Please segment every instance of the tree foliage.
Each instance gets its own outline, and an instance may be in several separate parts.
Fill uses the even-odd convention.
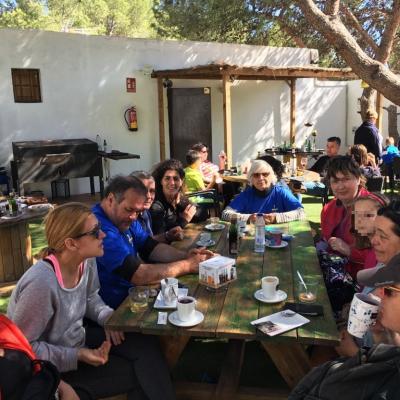
[[[79,31],[96,34],[129,36],[136,37],[151,37],[155,34],[152,26],[154,19],[152,8],[154,0],[19,0],[15,1],[7,0],[0,3],[0,27],[25,28],[30,28],[61,31]]]
[[[319,1],[305,0],[291,1],[283,0],[158,0],[154,10],[160,26],[156,27],[158,34],[173,37],[197,40],[215,40],[231,42],[269,45],[306,47],[319,49],[321,66],[349,66],[373,87],[379,89],[388,98],[400,105],[400,96],[395,93],[391,94],[391,90],[398,91],[397,78],[385,68],[400,70],[400,39],[398,31],[400,17],[399,0],[388,1],[378,0],[348,0],[344,1],[334,0]],[[373,90],[367,89],[364,93],[368,105],[374,94]]]

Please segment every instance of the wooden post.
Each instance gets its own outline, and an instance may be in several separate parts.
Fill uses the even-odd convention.
[[[157,77],[158,99],[158,105],[159,127],[159,135],[160,157],[160,161],[166,160],[165,159],[166,155],[165,154],[165,136],[164,113],[164,100],[163,85],[163,81],[161,77]]]
[[[224,130],[224,149],[227,157],[228,167],[232,167],[232,132],[231,109],[231,83],[229,79],[229,75],[223,75],[223,108]]]
[[[296,137],[296,79],[291,79],[290,82],[290,142],[291,144],[295,143]]]
[[[376,125],[379,131],[382,132],[383,116],[383,95],[379,92],[377,90],[376,99],[376,109],[378,116],[376,123]]]

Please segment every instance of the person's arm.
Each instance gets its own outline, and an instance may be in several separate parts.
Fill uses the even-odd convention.
[[[164,233],[166,229],[165,216],[165,209],[162,203],[161,202],[156,200],[152,205],[149,211],[151,216],[152,222],[152,226],[153,234],[156,235],[162,233]]]
[[[46,279],[46,275],[41,274],[37,278],[26,282],[23,289],[19,288],[19,292],[13,294],[8,309],[8,315],[24,334],[30,343],[38,359],[48,360],[54,364],[60,372],[64,372],[77,369],[78,357],[78,348],[69,347],[51,344],[42,339],[45,334],[48,335],[50,330],[58,327],[51,327],[51,321],[58,303],[58,299],[53,289],[54,285],[50,279]]]
[[[175,249],[168,245],[159,243],[154,249],[149,256],[150,260],[158,261],[158,263],[151,264],[142,261],[136,257],[129,255],[126,257],[121,266],[114,270],[118,275],[136,285],[145,285],[155,283],[166,277],[176,277],[191,273],[198,273],[198,263],[211,257],[213,253],[206,250],[199,250],[193,251],[188,255],[181,251]],[[171,261],[175,259],[177,261]]]
[[[302,220],[306,219],[306,215],[304,210],[301,206],[295,210],[280,213],[276,213],[276,223],[281,223],[293,221],[298,220]]]
[[[229,206],[227,206],[223,211],[221,217],[221,219],[229,222],[233,214],[235,214],[240,221],[245,221],[247,222],[253,214],[250,214],[240,213],[236,210]]]

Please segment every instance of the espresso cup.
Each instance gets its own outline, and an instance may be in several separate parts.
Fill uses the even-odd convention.
[[[261,281],[262,285],[262,291],[264,298],[268,299],[272,299],[276,297],[277,287],[279,283],[279,278],[275,276],[265,276],[267,277],[263,277]]]
[[[194,298],[190,296],[186,296],[178,299],[177,304],[177,309],[178,317],[182,322],[186,322],[191,320],[194,318],[195,314],[195,310],[196,302],[195,298]]]
[[[348,325],[347,329],[350,334],[358,338],[362,338],[369,328],[373,323],[376,319],[378,312],[380,302],[378,298],[374,298],[365,294],[361,293],[356,293],[353,298],[350,308],[348,321]]]
[[[207,232],[204,232],[200,234],[200,242],[203,243],[208,244],[206,243],[210,242],[211,238],[211,234]]]
[[[165,306],[169,306],[174,305],[178,297],[178,279],[174,278],[166,278],[161,280],[161,290]]]

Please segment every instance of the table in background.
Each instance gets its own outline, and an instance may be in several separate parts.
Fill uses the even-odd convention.
[[[102,161],[102,170],[106,170],[106,182],[110,177],[109,165],[107,163],[108,160],[113,160],[115,161],[129,159],[140,159],[140,155],[123,152],[117,150],[113,150],[110,152],[98,151],[98,155]],[[100,181],[100,192],[102,198],[104,194],[104,178],[102,173]],[[93,187],[92,194],[94,193],[94,185]],[[92,186],[92,180],[91,182],[91,188]]]
[[[16,217],[11,219],[6,219],[0,218],[0,283],[15,281],[20,278],[23,274],[32,264],[31,236],[29,230],[29,221],[44,217],[49,209],[36,211],[26,210]]]
[[[296,236],[285,249],[267,249],[262,255],[254,252],[254,235],[242,238],[236,264],[238,279],[229,285],[228,289],[212,292],[198,283],[198,275],[189,275],[178,279],[189,287],[189,294],[197,298],[197,309],[206,316],[202,323],[189,329],[178,328],[170,324],[157,326],[158,311],[150,308],[143,313],[134,314],[130,310],[126,299],[106,324],[110,329],[138,332],[165,336],[163,343],[168,362],[171,367],[175,365],[191,336],[213,338],[228,339],[228,350],[219,380],[217,385],[198,384],[177,386],[177,393],[184,398],[191,398],[191,392],[202,393],[206,399],[213,391],[217,399],[232,399],[237,393],[246,340],[259,340],[289,386],[293,387],[308,371],[311,366],[303,345],[314,344],[333,346],[340,342],[312,239],[309,223],[303,220],[280,225],[289,233]],[[277,275],[280,281],[280,288],[288,294],[288,301],[295,301],[297,289],[297,269],[304,277],[317,279],[320,284],[319,302],[324,307],[324,316],[310,318],[311,322],[299,328],[274,337],[261,334],[249,323],[253,320],[274,313],[282,308],[283,303],[271,304],[259,303],[254,297],[255,291],[259,289],[261,284],[261,277],[268,275]],[[203,230],[203,226],[190,224],[185,230],[185,239],[174,244],[177,248],[186,249],[191,247]],[[227,254],[227,238],[228,223],[224,230],[210,233],[217,244],[212,249],[221,254]],[[256,391],[265,399],[277,399],[286,398],[287,394],[268,389],[268,391]],[[198,396],[192,398],[204,398]]]

